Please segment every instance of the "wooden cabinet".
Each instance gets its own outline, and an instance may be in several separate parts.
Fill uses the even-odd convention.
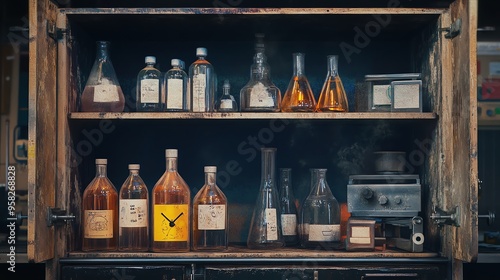
[[[265,280],[289,266],[301,266],[303,261],[320,263],[319,279],[336,277],[347,270],[360,279],[378,279],[381,271],[412,279],[431,279],[434,268],[444,278],[461,279],[462,262],[474,262],[477,256],[477,192],[476,33],[477,1],[456,0],[440,1],[340,1],[319,5],[304,1],[213,1],[175,1],[171,4],[160,1],[70,1],[30,0],[29,184],[28,253],[30,261],[46,262],[48,279],[66,277],[78,272],[78,265],[94,265],[101,262],[126,266],[133,262],[161,274],[161,268],[179,264],[187,269],[196,265],[208,279],[219,279],[228,265],[236,269],[242,264],[255,263]],[[338,201],[345,202],[348,175],[366,172],[368,154],[377,149],[403,150],[408,153],[410,170],[421,177],[425,248],[422,254],[393,250],[360,253],[290,248],[269,252],[245,249],[246,236],[259,184],[260,162],[258,150],[262,146],[278,147],[277,167],[292,167],[294,188],[297,198],[305,199],[309,180],[308,168],[322,166],[329,169],[327,179]],[[218,181],[229,200],[231,249],[227,252],[170,254],[166,253],[81,253],[80,194],[94,176],[94,159],[101,156],[109,159],[109,176],[118,189],[126,178],[128,163],[141,163],[141,175],[150,189],[165,170],[163,153],[166,148],[179,148],[179,170],[194,193],[203,185],[203,165],[218,165]],[[339,54],[339,70],[348,94],[351,113],[140,113],[133,110],[135,75],[143,66],[144,55],[156,55],[162,72],[167,70],[171,58],[182,58],[188,66],[194,60],[196,47],[208,47],[208,58],[216,69],[220,87],[224,79],[230,79],[235,94],[247,81],[253,54],[254,33],[265,33],[268,58],[276,85],[284,92],[292,73],[292,52],[306,53],[306,73],[317,98],[326,72],[326,55]],[[361,102],[356,90],[366,74],[422,72],[424,113],[388,112],[364,112],[355,110]],[[79,98],[92,64],[97,40],[111,40],[111,58],[127,100],[125,113],[78,113]],[[76,216],[75,221],[47,226],[49,208],[58,208]],[[453,223],[438,226],[431,217],[439,209],[450,212],[459,207],[460,212]],[[271,259],[276,270],[267,274],[264,264]],[[314,278],[315,269],[304,269],[304,279]],[[398,265],[408,267],[400,271]]]

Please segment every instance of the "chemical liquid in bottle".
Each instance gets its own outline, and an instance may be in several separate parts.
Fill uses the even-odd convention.
[[[316,103],[315,98],[307,78],[305,74],[305,55],[302,53],[293,53],[293,62],[294,72],[284,96],[282,102],[281,110],[284,112],[314,112],[316,108]]]
[[[155,68],[156,61],[156,57],[152,56],[146,56],[145,59],[146,67],[141,70],[137,75],[136,94],[136,107],[137,111],[161,111],[161,72]]]
[[[338,71],[338,55],[329,55],[327,58],[327,62],[328,68],[327,75],[318,100],[316,110],[320,112],[349,112],[347,97],[341,80]]]
[[[199,59],[192,63],[189,69],[189,84],[191,99],[191,108],[193,112],[213,112],[215,108],[215,74],[213,66],[206,60],[207,52],[207,48],[196,48],[196,54]]]
[[[165,74],[166,94],[166,100],[165,111],[188,111],[188,101],[187,97],[188,77],[185,71],[181,67],[182,61],[178,59],[172,59],[171,62],[172,69],[171,69]]]
[[[223,93],[218,101],[216,105],[216,110],[219,112],[234,112],[238,111],[238,107],[236,102],[234,98],[230,93],[230,84],[228,80],[225,80],[223,86]]]
[[[287,246],[294,245],[298,244],[297,221],[297,207],[295,203],[295,199],[292,188],[291,172],[291,168],[280,168],[280,195],[281,217],[281,222],[283,238]]]

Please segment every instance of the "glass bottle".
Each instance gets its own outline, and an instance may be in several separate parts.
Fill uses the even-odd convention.
[[[148,214],[149,204],[148,189],[139,174],[140,164],[129,164],[129,175],[121,187],[119,194],[119,207],[120,211],[119,220],[119,251],[147,251],[149,248],[149,218]]]
[[[82,251],[113,251],[117,249],[118,245],[118,193],[114,186],[107,176],[107,159],[96,159],[96,176],[86,188],[83,193],[82,204],[83,218],[82,222],[83,236]]]
[[[228,243],[228,229],[227,200],[224,194],[216,184],[216,174],[217,168],[214,166],[204,166],[205,180],[205,184],[195,196],[193,202],[193,250],[223,250],[227,249]]]
[[[338,71],[338,55],[328,55],[327,58],[327,62],[328,68],[327,75],[318,100],[316,108],[316,111],[323,112],[349,112],[347,97],[341,80]]]
[[[165,111],[188,111],[187,95],[187,91],[188,77],[184,70],[181,69],[181,60],[177,59],[172,59],[171,62],[172,69],[171,69],[165,74],[166,94],[166,100]]]
[[[280,111],[281,101],[281,92],[274,84],[271,79],[270,71],[270,67],[267,62],[264,45],[262,42],[257,42],[255,50],[256,52],[253,59],[254,62],[251,67],[250,72],[250,79],[246,85],[240,90],[240,105],[241,111],[268,111],[275,112]]]
[[[191,206],[190,189],[178,172],[177,167],[177,159],[178,151],[175,149],[166,149],[166,171],[158,181],[153,189],[152,213],[153,217],[151,250],[155,252],[182,252],[189,251],[190,247],[190,211]]]
[[[83,92],[81,96],[81,112],[121,112],[124,110],[125,102],[124,96],[109,56],[109,48],[110,42],[104,41],[98,41],[96,58],[87,81]]]
[[[220,98],[216,105],[216,110],[219,112],[234,112],[238,111],[238,107],[236,102],[234,98],[230,93],[230,85],[228,80],[225,80],[223,86],[223,93]]]
[[[214,112],[215,96],[215,74],[213,66],[205,59],[207,55],[207,48],[196,48],[196,54],[199,59],[192,63],[189,69],[189,85],[191,97],[191,108],[193,112]]]
[[[145,59],[146,67],[141,70],[137,75],[136,92],[136,111],[161,111],[161,72],[155,68],[156,60],[156,56],[146,56]]]
[[[315,98],[307,78],[305,74],[305,66],[304,62],[305,58],[305,54],[301,53],[293,53],[293,68],[294,66],[293,76],[290,81],[287,89],[282,101],[281,108],[282,112],[311,112],[315,111],[316,107],[316,103]]]
[[[280,194],[281,216],[281,222],[283,238],[286,245],[294,245],[298,243],[297,224],[297,208],[295,202],[295,198],[292,191],[291,170],[290,168],[280,168]]]
[[[301,211],[301,222],[303,226],[303,234],[301,237],[301,245],[304,247],[314,248],[337,249],[340,247],[340,240],[341,236],[340,225],[340,208],[338,203],[331,191],[326,181],[326,173],[327,169],[318,169],[317,172],[318,177],[313,188],[304,202]]]
[[[275,158],[276,148],[261,148],[262,162],[261,168],[262,166],[260,189],[252,217],[248,236],[247,245],[250,248],[260,249],[271,248],[276,248],[284,246],[284,242],[282,237],[281,224],[281,214],[279,202],[279,195],[275,183]]]

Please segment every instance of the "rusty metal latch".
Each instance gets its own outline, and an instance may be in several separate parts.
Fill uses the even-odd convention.
[[[50,227],[56,224],[60,224],[65,223],[72,221],[76,219],[75,215],[71,214],[67,215],[66,210],[58,208],[51,208],[49,207],[47,211],[47,226]]]
[[[460,35],[461,31],[462,22],[461,19],[458,19],[452,23],[450,27],[446,28],[440,28],[441,31],[446,32],[445,37],[445,38],[450,39],[452,39],[459,35]]]
[[[441,226],[442,225],[452,225],[458,227],[460,227],[460,206],[456,206],[455,209],[449,212],[444,211],[438,208],[439,207],[434,207],[433,214],[429,217],[435,221],[433,222]]]

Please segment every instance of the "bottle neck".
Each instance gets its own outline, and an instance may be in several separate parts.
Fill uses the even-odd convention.
[[[328,56],[328,71],[329,75],[334,76],[338,76],[338,56],[334,55],[330,56]]]
[[[261,180],[263,184],[266,188],[270,188],[274,186],[275,182],[274,174],[275,166],[275,149],[271,148],[263,148],[261,154],[262,152],[262,168],[261,173],[262,175]]]
[[[301,76],[305,75],[305,71],[304,56],[302,53],[295,53],[294,55],[293,53],[294,60],[293,58],[294,76]]]
[[[177,170],[177,158],[166,158],[166,170],[170,172],[178,171]]]
[[[102,165],[100,164],[96,166],[96,177],[107,177],[107,165]]]
[[[205,185],[214,186],[216,185],[216,173],[214,172],[205,172]]]

